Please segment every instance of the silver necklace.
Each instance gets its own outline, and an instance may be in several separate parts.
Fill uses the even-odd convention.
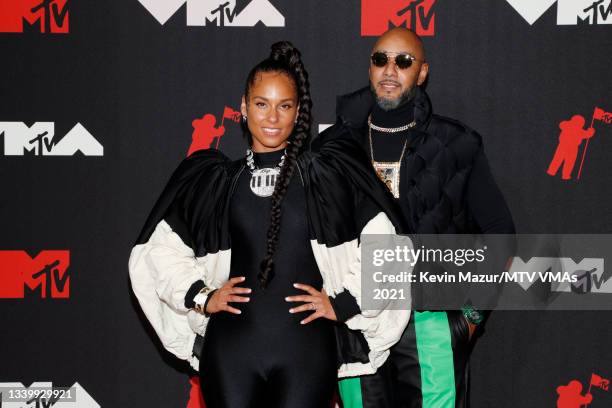
[[[368,131],[372,164],[378,176],[392,193],[395,198],[399,198],[400,170],[402,161],[407,145],[407,138],[404,143],[399,160],[395,162],[380,162],[375,160],[374,157],[372,137],[372,129],[382,132],[389,133],[395,133],[404,131],[412,128],[416,125],[416,121],[413,121],[406,125],[394,128],[382,128],[371,123],[371,114],[368,118]]]
[[[416,119],[411,122],[405,125],[399,127],[391,128],[386,128],[375,125],[371,122],[371,114],[368,118],[368,125],[370,129],[374,129],[374,130],[386,133],[395,133],[404,131],[414,127],[416,124]]]
[[[247,165],[251,174],[250,187],[252,192],[258,196],[263,197],[269,197],[274,193],[275,184],[285,160],[286,154],[283,154],[279,163],[275,168],[256,168],[254,161],[254,156],[253,151],[249,148],[246,152],[246,157]]]

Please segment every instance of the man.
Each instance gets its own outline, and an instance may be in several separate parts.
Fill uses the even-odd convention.
[[[458,121],[433,114],[429,98],[422,86],[427,78],[429,68],[421,38],[406,28],[394,28],[382,35],[373,47],[369,72],[370,86],[338,98],[336,124],[321,134],[320,138],[349,136],[358,140],[372,160],[373,167],[397,199],[411,232],[422,234],[458,234],[463,233],[514,234],[514,226],[508,207],[491,174],[480,137],[477,133]],[[461,311],[413,313],[400,341],[392,348],[390,357],[373,375],[344,379],[339,383],[340,393],[345,408],[390,407],[467,407],[467,363],[471,346],[470,338],[483,319],[483,314],[467,306]],[[343,291],[332,301],[340,320],[349,320],[359,309],[351,295]]]

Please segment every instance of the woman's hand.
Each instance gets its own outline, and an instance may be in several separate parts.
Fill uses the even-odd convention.
[[[316,289],[309,285],[295,283],[293,286],[308,293],[308,295],[300,295],[287,297],[284,299],[288,302],[305,302],[306,304],[290,309],[289,312],[294,313],[309,311],[314,311],[308,317],[300,322],[302,324],[308,324],[314,320],[322,317],[333,321],[337,321],[337,318],[330,301],[329,298],[324,289],[319,292]]]
[[[241,294],[247,294],[251,292],[251,288],[239,287],[234,286],[245,281],[245,277],[236,277],[231,279],[213,293],[211,298],[206,305],[206,313],[211,314],[223,311],[229,312],[235,314],[241,314],[241,310],[228,305],[228,302],[249,302],[250,298],[243,296],[238,296]]]

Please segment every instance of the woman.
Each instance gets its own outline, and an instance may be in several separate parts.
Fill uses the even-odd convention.
[[[130,274],[135,294],[165,347],[200,371],[203,394],[208,408],[225,407],[328,407],[338,376],[352,376],[373,373],[386,359],[389,347],[397,341],[410,316],[406,311],[361,311],[359,305],[361,282],[358,238],[361,233],[393,233],[400,220],[391,195],[371,169],[364,153],[351,140],[336,138],[320,145],[316,152],[307,152],[311,123],[311,103],[308,78],[298,51],[289,42],[274,43],[270,56],[250,70],[241,107],[249,148],[246,159],[233,162],[217,150],[198,150],[179,165],[148,219],[130,257]],[[336,320],[346,321],[346,327],[356,331],[362,341],[349,341],[346,333],[336,338],[333,325]]]

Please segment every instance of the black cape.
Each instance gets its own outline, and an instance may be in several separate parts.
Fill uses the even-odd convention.
[[[340,133],[322,143],[317,143],[316,148],[299,155],[293,177],[301,177],[306,195],[310,237],[320,244],[332,247],[357,239],[367,222],[380,212],[384,212],[395,227],[397,233],[407,233],[397,202],[382,181],[377,177],[365,152],[352,138]],[[246,159],[232,161],[218,150],[211,149],[197,151],[181,162],[171,177],[148,217],[134,245],[147,243],[160,220],[165,220],[180,237],[185,244],[193,249],[196,257],[232,248],[229,232],[229,204],[238,177],[246,167]],[[337,337],[339,356],[338,364],[368,361],[368,347],[362,333],[348,329],[345,325],[337,324]],[[196,341],[193,354],[199,357],[201,341]]]

